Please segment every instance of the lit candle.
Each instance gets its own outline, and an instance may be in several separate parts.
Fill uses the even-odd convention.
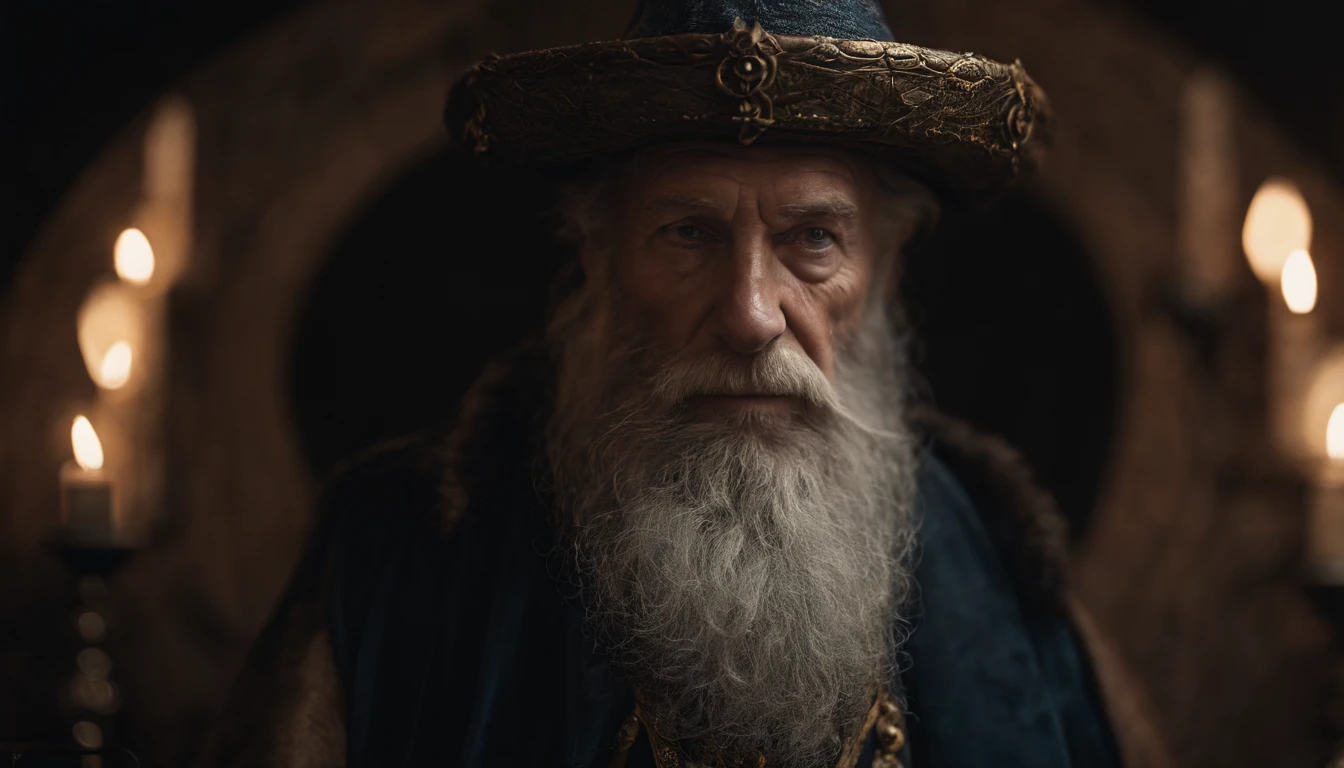
[[[1319,454],[1307,441],[1315,442],[1319,437],[1304,438],[1302,432],[1304,400],[1315,370],[1321,359],[1325,338],[1316,309],[1318,289],[1316,273],[1311,257],[1306,250],[1299,249],[1292,252],[1284,262],[1281,271],[1279,296],[1270,296],[1269,328],[1271,391],[1275,433],[1281,450],[1293,459],[1306,459]]]
[[[1277,285],[1286,261],[1294,251],[1309,249],[1311,242],[1313,225],[1309,207],[1295,184],[1285,178],[1270,178],[1259,187],[1248,208],[1243,227],[1242,240],[1244,252],[1254,273],[1267,286]]]
[[[1269,291],[1267,312],[1268,384],[1272,434],[1280,451],[1291,458],[1304,459],[1311,454],[1308,442],[1302,437],[1302,397],[1321,353],[1324,340],[1315,308],[1317,294],[1316,274],[1308,250],[1312,235],[1312,219],[1307,203],[1296,186],[1285,178],[1270,178],[1260,186],[1247,209],[1242,235],[1244,252],[1253,271]],[[1319,438],[1314,434],[1309,441],[1313,443]]]
[[[123,402],[144,383],[139,371],[149,335],[146,325],[149,321],[148,312],[136,286],[125,280],[103,282],[92,289],[76,315],[77,340],[91,380],[104,391],[123,390],[114,401]]]
[[[1327,457],[1315,485],[1308,545],[1309,561],[1319,580],[1328,583],[1344,583],[1344,401],[1335,406],[1329,419],[1326,430]]]
[[[120,234],[114,245],[114,268],[121,279],[134,285],[141,286],[147,285],[155,272],[155,258],[152,246],[143,232],[137,228],[128,228]]]
[[[75,459],[64,464],[60,473],[61,499],[64,529],[67,540],[85,546],[109,546],[116,542],[116,530],[114,512],[114,485],[103,468],[104,458],[100,441],[92,425],[86,417],[81,415],[74,420],[71,433]]]

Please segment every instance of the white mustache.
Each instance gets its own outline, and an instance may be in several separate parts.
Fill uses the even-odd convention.
[[[718,351],[692,361],[671,361],[650,378],[651,398],[665,407],[672,408],[683,404],[688,398],[699,395],[762,395],[795,397],[823,412],[827,412],[873,438],[901,440],[906,436],[881,428],[858,417],[845,403],[837,389],[810,357],[798,347],[784,341],[776,341],[755,356],[748,357],[724,351]]]
[[[696,395],[759,395],[795,397],[817,407],[838,410],[840,403],[836,390],[815,363],[800,349],[788,343],[777,341],[760,353],[750,357],[719,351],[691,361],[671,361],[651,378],[652,396],[659,402],[672,407]]]

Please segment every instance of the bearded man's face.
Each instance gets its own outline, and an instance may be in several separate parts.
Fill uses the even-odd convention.
[[[608,245],[614,253],[612,280],[628,309],[628,318],[650,342],[690,359],[722,351],[751,356],[777,340],[787,340],[801,349],[828,378],[834,378],[836,349],[859,326],[879,269],[892,258],[907,223],[882,211],[883,192],[859,156],[827,148],[762,148],[685,144],[645,153],[621,174]],[[695,407],[706,410],[787,409],[790,403],[751,397],[734,399],[696,398]],[[606,247],[584,249],[585,268],[591,273],[601,269]]]
[[[585,580],[590,624],[663,736],[703,754],[780,766],[827,765],[855,733],[878,688],[890,677],[901,602],[909,586],[905,558],[913,540],[913,446],[903,422],[904,358],[886,309],[897,254],[925,211],[915,185],[892,189],[857,155],[818,147],[749,148],[688,144],[648,151],[595,187],[569,211],[587,280],[557,311],[548,332],[558,363],[555,409],[548,428],[548,450],[561,528]]]

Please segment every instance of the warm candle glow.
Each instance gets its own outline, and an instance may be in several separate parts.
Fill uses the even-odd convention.
[[[124,341],[118,341],[112,345],[104,356],[96,383],[106,389],[117,389],[124,385],[130,378],[132,359],[132,350],[130,344]]]
[[[1336,405],[1328,421],[1326,432],[1327,455],[1332,459],[1344,461],[1344,402]]]
[[[1312,221],[1309,208],[1295,185],[1286,179],[1272,178],[1262,184],[1248,208],[1243,229],[1243,247],[1251,267],[1262,282],[1270,284],[1278,278],[1291,253],[1311,247]]]
[[[95,288],[89,295],[80,309],[76,321],[77,339],[90,379],[103,389],[113,389],[137,387],[142,379],[143,365],[151,352],[144,331],[144,312],[138,290],[121,281],[109,281]],[[117,348],[124,345],[124,351]]]
[[[137,285],[146,284],[152,276],[155,268],[155,259],[152,247],[143,232],[136,228],[128,228],[121,233],[114,246],[114,261],[117,274],[122,279]]]
[[[1281,275],[1281,288],[1283,297],[1290,311],[1296,314],[1305,314],[1311,312],[1315,307],[1318,289],[1316,272],[1310,255],[1304,250],[1295,250],[1284,263]]]
[[[88,419],[82,415],[78,415],[74,420],[71,432],[72,443],[76,461],[84,470],[97,470],[102,468],[104,460],[103,450],[96,432]]]

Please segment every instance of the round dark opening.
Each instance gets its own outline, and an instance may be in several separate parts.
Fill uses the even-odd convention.
[[[987,210],[946,210],[933,237],[908,259],[901,291],[916,338],[912,356],[938,408],[1012,442],[1029,460],[1039,483],[1054,494],[1076,537],[1082,533],[1095,503],[1104,468],[1108,464],[1116,414],[1117,344],[1107,299],[1082,239],[1065,219],[1025,187],[1010,194]]]
[[[359,214],[339,237],[308,290],[291,344],[289,400],[307,460],[316,477],[325,477],[339,460],[377,442],[451,422],[459,399],[488,362],[543,324],[548,287],[560,258],[549,215],[554,194],[545,186],[523,176],[487,172],[461,156],[443,152],[407,171]]]

